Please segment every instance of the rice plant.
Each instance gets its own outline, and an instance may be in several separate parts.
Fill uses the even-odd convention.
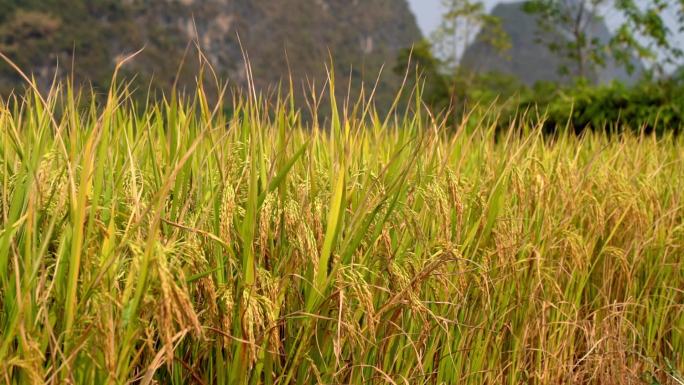
[[[523,117],[504,132],[498,131],[495,111],[454,128],[421,107],[419,91],[405,111],[396,108],[381,117],[362,94],[341,105],[329,92],[330,119],[316,117],[316,98],[310,111],[297,109],[288,92],[279,98],[262,98],[254,93],[212,103],[200,86],[194,96],[175,95],[140,106],[125,85],[113,85],[105,98],[63,84],[42,95],[33,89],[0,101],[0,218],[0,379],[7,384],[519,384],[683,384],[684,361],[684,143],[681,137],[599,133],[547,135]],[[223,113],[225,105],[233,107],[231,117]]]

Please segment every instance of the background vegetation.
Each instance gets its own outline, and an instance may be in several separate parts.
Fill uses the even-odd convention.
[[[500,4],[488,15],[481,2],[469,0],[444,0],[446,11],[442,26],[431,38],[401,53],[394,71],[402,74],[408,67],[423,76],[424,100],[436,111],[449,111],[458,117],[452,126],[456,127],[466,111],[477,122],[482,116],[472,111],[475,106],[488,113],[494,108],[500,113],[502,128],[506,129],[520,111],[543,117],[545,130],[549,132],[569,127],[578,132],[586,129],[615,131],[627,128],[637,131],[681,131],[684,104],[682,71],[676,68],[682,56],[675,34],[682,31],[682,3],[665,0],[645,2],[594,0],[537,0]],[[622,21],[612,32],[608,30],[605,19],[608,14]],[[675,21],[665,22],[679,14]]]
[[[368,0],[352,2],[345,0],[236,0],[232,1],[214,0],[0,0],[0,50],[26,71],[34,75],[42,92],[48,90],[54,77],[60,79],[73,78],[75,86],[93,87],[99,93],[106,94],[114,67],[120,59],[144,47],[143,52],[121,70],[128,78],[136,77],[139,101],[144,102],[148,91],[158,97],[174,88],[192,93],[201,63],[210,62],[214,72],[204,75],[209,85],[214,83],[214,75],[236,90],[245,90],[248,85],[243,56],[249,57],[255,87],[266,94],[274,93],[280,81],[286,85],[291,75],[302,107],[306,107],[303,90],[314,84],[321,91],[327,78],[325,64],[332,57],[338,69],[338,81],[345,84],[349,79],[356,92],[363,82],[373,86],[384,63],[393,63],[399,51],[421,38],[421,33],[405,0]],[[376,88],[376,102],[388,109],[401,83],[401,77],[386,70]],[[23,89],[23,81],[12,68],[2,63],[0,67],[0,94],[7,96],[14,88]],[[197,46],[202,49],[205,57],[197,57]]]

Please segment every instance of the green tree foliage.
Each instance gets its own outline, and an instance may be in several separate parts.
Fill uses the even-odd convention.
[[[662,66],[650,66],[653,72],[636,84],[628,85],[617,82],[596,86],[584,75],[600,68],[610,56],[621,65],[629,66],[635,56],[643,59],[660,57],[664,58],[661,64],[672,63],[683,54],[668,38],[674,32],[662,22],[666,11],[676,10],[680,18],[679,30],[683,28],[684,0],[677,4],[656,0],[645,8],[627,0],[610,2],[623,16],[623,23],[614,38],[601,40],[591,36],[590,17],[600,17],[609,2],[602,0],[572,1],[530,0],[525,5],[526,11],[538,13],[542,30],[546,31],[551,50],[577,64],[574,82],[564,85],[542,82],[530,87],[511,76],[495,73],[468,73],[454,64],[454,58],[435,56],[433,52],[442,52],[439,46],[435,48],[424,42],[409,55],[409,51],[403,52],[395,71],[405,72],[410,62],[422,77],[422,94],[425,101],[436,113],[448,111],[454,124],[466,115],[476,120],[492,108],[499,111],[501,118],[496,124],[505,130],[524,114],[544,121],[544,128],[549,133],[568,127],[577,132],[590,130],[653,132],[660,134],[667,132],[680,133],[684,124],[684,70],[670,76],[658,76]],[[459,12],[450,9],[445,16],[444,25],[454,25],[457,17],[477,18],[482,9],[467,2],[452,1],[451,4],[462,4]],[[560,34],[572,39],[553,39]]]
[[[656,71],[662,71],[662,64],[671,64],[683,54],[671,37],[672,32],[663,20],[664,15],[677,9],[681,12],[684,3],[680,0],[655,0],[637,4],[635,0],[527,0],[524,5],[525,11],[537,15],[541,33],[539,39],[546,44],[551,51],[568,59],[573,64],[572,68],[565,66],[559,69],[562,73],[586,79],[591,71],[604,67],[611,57],[630,72],[634,70],[633,57],[648,61],[654,66]],[[593,29],[596,21],[602,21],[608,12],[622,21],[613,37],[606,40],[599,38]]]
[[[585,82],[579,82],[572,86],[558,89],[554,84],[540,84],[533,89],[524,91],[515,111],[509,107],[504,114],[506,118],[501,121],[510,122],[523,111],[543,119],[546,132],[553,132],[568,127],[578,133],[587,129],[612,132],[628,130],[640,132],[663,134],[667,132],[680,133],[684,125],[684,77],[674,77],[657,81],[651,80],[644,80],[631,87],[617,82],[601,86],[593,86]]]
[[[475,36],[481,30],[486,32],[480,35],[486,42],[502,52],[510,48],[508,37],[501,27],[499,19],[487,13],[482,2],[478,0],[442,0],[442,4],[445,10],[441,24],[432,37],[438,55],[443,58],[449,69],[457,68],[460,56]]]
[[[498,18],[487,13],[482,2],[478,0],[443,0],[442,5],[445,10],[442,22],[437,30],[430,38],[417,44],[411,49],[401,50],[394,72],[402,75],[408,73],[410,79],[417,79],[422,100],[436,112],[450,112],[453,121],[457,121],[463,111],[467,108],[469,101],[480,97],[479,93],[496,92],[503,83],[511,83],[511,79],[505,79],[497,75],[486,75],[482,76],[461,71],[459,64],[461,54],[479,31],[483,31],[478,36],[501,53],[510,48],[510,42]]]

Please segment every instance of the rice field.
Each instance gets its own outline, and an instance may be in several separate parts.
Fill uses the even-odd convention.
[[[684,138],[595,132],[548,135],[524,117],[506,130],[498,130],[494,111],[454,128],[421,107],[419,94],[408,107],[380,116],[363,95],[344,101],[329,97],[330,118],[311,118],[286,95],[270,101],[251,94],[211,103],[201,88],[196,95],[135,104],[126,85],[114,86],[105,96],[75,92],[66,84],[41,95],[31,90],[0,101],[0,383],[15,384],[684,384]]]

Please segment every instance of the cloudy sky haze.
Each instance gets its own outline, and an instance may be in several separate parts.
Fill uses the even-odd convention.
[[[436,28],[439,24],[442,12],[441,7],[441,0],[409,0],[410,5],[424,34],[427,35]]]
[[[426,36],[436,29],[440,22],[442,13],[441,0],[408,0],[413,11],[416,15],[418,23],[423,32]],[[499,1],[495,0],[484,0],[483,2],[488,10],[494,7]],[[511,2],[510,1],[500,1],[502,2]]]

